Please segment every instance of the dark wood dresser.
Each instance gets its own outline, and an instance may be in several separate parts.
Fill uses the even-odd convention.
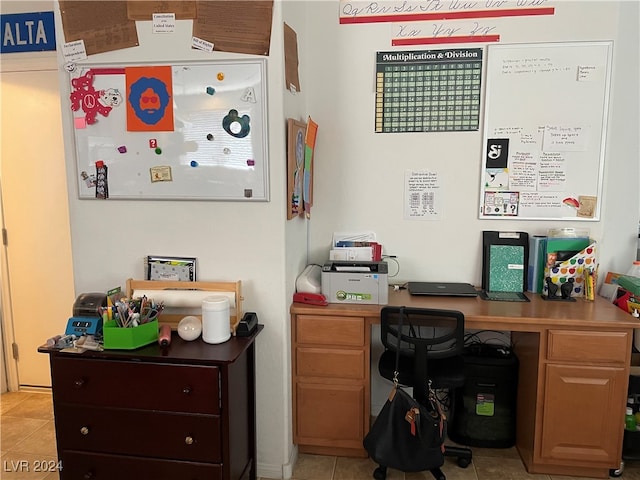
[[[183,341],[174,331],[170,347],[163,349],[154,344],[134,350],[106,350],[102,352],[68,353],[42,346],[38,351],[50,355],[57,448],[59,459],[62,463],[61,480],[92,479],[103,480],[138,480],[143,479],[166,480],[256,480],[255,363],[255,338],[262,329],[261,324],[250,337],[233,337],[223,344],[211,345],[199,339],[192,342]]]

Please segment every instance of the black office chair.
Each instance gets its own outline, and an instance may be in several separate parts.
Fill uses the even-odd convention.
[[[393,381],[396,361],[396,350],[398,346],[398,330],[400,314],[402,316],[402,328],[398,382],[402,385],[413,387],[413,397],[419,401],[428,399],[430,387],[435,390],[447,390],[449,423],[454,414],[453,409],[455,402],[453,398],[455,390],[464,385],[464,363],[462,355],[464,350],[464,316],[460,311],[388,306],[381,309],[381,339],[385,349],[379,361],[379,373],[386,378]],[[468,448],[445,445],[444,455],[457,457],[457,464],[464,469],[472,462],[472,451]],[[380,465],[373,474],[377,480],[383,480],[386,476],[386,466]],[[430,471],[437,480],[446,480],[445,474],[438,468]]]

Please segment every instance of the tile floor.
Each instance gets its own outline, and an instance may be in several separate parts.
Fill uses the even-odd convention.
[[[0,395],[0,480],[58,480],[59,476],[55,469],[57,463],[51,394],[47,392],[11,392]],[[536,475],[527,473],[515,449],[489,449],[473,448],[474,456],[472,465],[465,469],[458,467],[453,458],[447,458],[443,470],[449,480],[587,480],[579,477]],[[370,480],[376,465],[369,459],[361,459],[301,454],[293,472],[293,480]],[[387,480],[432,480],[429,473],[406,473],[388,470]],[[640,462],[627,462],[622,476],[617,478],[624,480],[640,480]]]

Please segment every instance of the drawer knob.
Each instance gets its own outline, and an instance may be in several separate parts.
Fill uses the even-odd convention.
[[[89,471],[84,474],[83,478],[89,480],[94,478],[94,474],[93,471]]]
[[[190,445],[194,443],[194,439],[190,436],[187,436],[185,439],[185,444]]]
[[[74,386],[77,388],[81,388],[84,386],[85,382],[85,380],[81,378],[80,379],[76,379],[74,382]]]
[[[187,386],[186,385],[183,389],[183,393],[186,395],[190,395],[192,391],[191,387]]]
[[[81,426],[80,433],[83,435],[88,435],[89,431],[89,428],[85,426],[83,426],[82,428]]]

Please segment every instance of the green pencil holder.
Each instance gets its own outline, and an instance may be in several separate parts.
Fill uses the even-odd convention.
[[[157,320],[152,321],[135,327],[127,328],[118,327],[116,320],[106,321],[103,327],[104,349],[115,349],[132,350],[158,341],[158,337],[159,329]]]

